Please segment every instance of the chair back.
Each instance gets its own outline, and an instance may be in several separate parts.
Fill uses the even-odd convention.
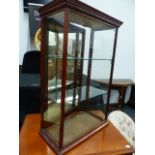
[[[40,73],[40,59],[41,55],[40,57],[41,53],[38,51],[27,51],[29,52],[25,53],[23,60],[22,71],[22,73]]]

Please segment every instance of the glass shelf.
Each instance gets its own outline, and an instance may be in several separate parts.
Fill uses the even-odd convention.
[[[104,60],[108,61],[112,61],[112,59],[108,59],[104,58],[106,59],[102,58],[83,58],[77,57],[73,57],[69,56],[71,57],[67,57],[67,60],[100,60],[100,61]],[[61,59],[64,57],[60,56],[48,56],[48,59],[51,59],[49,60],[54,59]]]
[[[101,96],[105,94],[107,94],[107,90],[103,90],[90,86],[89,97],[88,97],[89,99],[94,98],[101,95]],[[81,93],[80,94],[82,95],[77,94],[76,93],[75,99],[77,103],[78,99],[80,102],[86,101],[84,100],[87,100],[86,93],[87,87],[85,86],[81,86],[83,87],[78,87],[76,88],[77,92],[81,91]],[[60,104],[61,102],[61,91],[57,91],[57,92],[52,92],[48,94],[48,98],[52,100],[53,102],[58,103]],[[69,104],[72,104],[73,98],[73,89],[67,89],[66,91],[66,95],[65,102]],[[55,94],[57,93],[57,95]]]
[[[49,93],[51,91],[53,91],[62,87],[61,85],[62,81],[59,79],[53,78],[55,79],[48,80],[48,89]],[[66,86],[72,85],[73,83],[71,80],[69,81],[70,80],[66,81]],[[56,79],[57,81],[57,86],[55,83]]]

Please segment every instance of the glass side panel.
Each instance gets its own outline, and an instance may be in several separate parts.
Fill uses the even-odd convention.
[[[115,34],[115,29],[109,29],[111,30],[106,30],[94,31],[94,43],[93,52],[94,50],[93,55],[93,59],[101,58],[108,59],[112,59],[113,53],[114,42]]]
[[[65,112],[64,129],[63,146],[66,146],[90,132],[100,125],[105,121],[105,113],[106,105],[104,100],[107,95],[108,91],[107,87],[102,86],[96,81],[99,79],[105,79],[109,80],[111,71],[111,64],[113,52],[113,47],[114,41],[115,31],[113,27],[103,22],[98,20],[76,12],[70,10],[69,17],[70,22],[69,27],[68,38],[67,69],[67,73],[65,104]],[[56,94],[51,94],[50,98],[52,98]],[[61,102],[61,100],[58,101]]]
[[[79,27],[77,30],[77,27],[70,24],[69,26],[68,41],[67,61],[67,72],[66,91],[66,98],[69,98],[69,101],[66,100],[65,105],[65,113],[67,113],[74,109],[76,105],[76,100],[75,102],[77,95],[77,87],[79,83],[79,79],[78,79],[80,71],[80,66],[79,59],[81,59],[81,54],[82,38],[81,29],[79,32]],[[68,83],[69,81],[70,85],[69,87]],[[69,95],[68,93],[69,91]]]
[[[64,16],[64,12],[60,12],[51,16],[46,19],[46,27],[47,33],[46,31],[47,37],[47,43],[48,43],[46,52],[45,57],[47,57],[48,62],[47,66],[48,70],[47,81],[48,79],[47,88],[47,92],[45,95],[48,101],[44,111],[43,118],[44,127],[47,132],[49,137],[58,145],[59,145],[60,119],[61,113],[60,106],[60,102],[58,101],[59,97],[58,95],[62,96],[61,95],[61,91],[62,64],[63,44],[63,37],[64,19],[63,21]],[[56,125],[57,127],[57,131],[53,133],[53,128],[54,130]],[[57,57],[62,57],[58,60]],[[52,96],[51,98],[51,94],[55,94]]]
[[[63,145],[66,146],[78,139],[84,136],[101,124],[105,121],[105,113],[106,105],[105,96],[106,98],[108,92],[107,88],[103,88],[97,81],[97,79],[104,78],[102,77],[109,79],[111,66],[111,61],[107,60],[108,61],[98,60],[92,60],[91,74],[89,78],[87,71],[85,73],[83,69],[82,71],[82,75],[80,78],[80,74],[76,76],[76,85],[74,88],[74,83],[73,81],[73,86],[69,88],[66,87],[65,108],[64,132],[64,134]],[[83,68],[88,71],[89,69],[88,64],[90,63],[88,59],[83,59]],[[100,68],[96,69],[96,66]],[[50,94],[53,95],[55,94]]]
[[[73,95],[75,91],[73,90],[74,84],[74,71],[75,67],[74,69],[75,65],[74,60],[70,59],[68,60],[67,61],[67,77],[66,86],[68,81],[72,82],[71,83],[71,86],[69,87],[65,87],[67,88],[65,89],[70,91],[66,91],[65,109],[65,111],[66,113],[71,110],[74,106],[73,97]],[[67,57],[70,58],[75,57],[76,53],[76,33],[72,32],[71,32],[69,33],[68,34],[68,48]]]

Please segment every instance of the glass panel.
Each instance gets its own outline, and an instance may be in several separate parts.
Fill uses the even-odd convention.
[[[64,124],[64,146],[65,146],[71,143],[79,138],[83,136],[94,129],[98,126],[104,121],[105,117],[104,112],[103,114],[104,109],[104,105],[103,98],[104,94],[107,94],[107,91],[94,87],[93,85],[88,88],[86,85],[82,85],[84,86],[74,88],[74,89],[67,89],[67,93],[66,94],[71,97],[72,97],[72,93],[75,88],[76,89],[75,106],[74,110],[69,114],[66,113],[66,118]],[[84,79],[83,82],[85,82]],[[89,92],[88,94],[86,93]],[[67,101],[66,104],[67,106]]]
[[[97,81],[97,79],[105,79],[109,80],[110,76],[112,55],[113,49],[114,35],[114,31],[113,27],[108,25],[103,22],[78,13],[71,10],[69,18],[70,20],[68,37],[67,70],[66,92],[65,105],[65,113],[64,130],[63,145],[66,146],[90,132],[100,125],[105,121],[105,112],[106,106],[104,103],[104,96],[108,93],[107,89],[102,87]],[[71,82],[67,85],[69,80]]]
[[[114,28],[111,24],[110,26],[109,24],[95,18],[82,14],[81,14],[78,12],[71,10],[70,9],[71,14],[70,12],[70,22],[73,23],[80,25],[84,27],[88,27],[94,29],[95,31],[98,30],[106,30]]]
[[[93,55],[93,59],[104,58],[102,59],[107,59],[111,60],[113,55],[114,37],[115,39],[115,29],[110,29],[112,30],[108,30],[96,31],[94,33],[94,48],[93,46],[94,51]]]
[[[67,74],[66,89],[66,93],[65,110],[66,114],[72,110],[76,107],[76,103],[77,103],[75,100],[77,97],[78,90],[76,89],[79,83],[78,75],[80,72],[80,64],[78,59],[81,58],[81,52],[82,36],[81,32],[78,27],[71,25],[69,25],[70,27],[68,35],[68,45],[67,62]],[[67,112],[66,110],[67,108]]]
[[[61,86],[62,61],[63,47],[63,37],[64,19],[63,21],[64,16],[64,12],[62,12],[52,15],[46,19],[46,25],[48,45],[45,57],[47,57],[48,63],[48,87],[47,94],[45,94],[45,96],[48,100],[43,116],[44,123],[44,127],[48,134],[51,139],[58,145],[59,143],[60,122],[61,111],[60,108],[60,103],[59,96],[61,96],[61,90],[60,92]]]

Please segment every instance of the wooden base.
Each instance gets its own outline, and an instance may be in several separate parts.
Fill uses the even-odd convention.
[[[113,125],[110,121],[108,121],[108,125],[99,131],[88,138],[83,142],[78,145],[69,151],[66,152],[65,155],[82,155],[87,154],[91,155],[112,154],[128,154],[132,155],[134,151],[134,149]],[[56,154],[53,149],[50,149],[56,146],[54,146],[50,148],[49,147],[42,137],[38,134],[40,130],[40,124],[41,118],[40,114],[30,114],[32,115],[27,115],[25,119],[22,127],[21,127],[19,139],[20,143],[19,144],[19,154],[22,155],[52,155],[61,154],[63,153],[59,148]]]
[[[57,155],[62,155],[77,145],[84,141],[91,136],[99,131],[103,128],[108,125],[108,121],[105,122],[99,125],[96,129],[91,131],[85,136],[81,138],[80,138],[71,144],[63,148],[59,148],[56,143],[55,144],[53,140],[52,142],[49,136],[48,136],[46,131],[45,129],[41,129],[40,132],[40,134],[46,142]]]

